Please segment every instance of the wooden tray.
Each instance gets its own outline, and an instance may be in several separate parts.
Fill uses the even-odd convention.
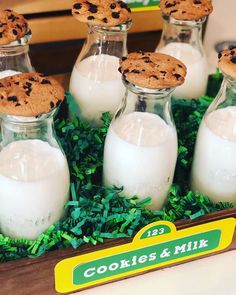
[[[132,239],[116,239],[114,240],[107,240],[104,244],[96,245],[98,246],[85,245],[76,250],[70,248],[63,250],[59,250],[53,251],[38,258],[32,259],[26,258],[0,264],[0,293],[6,295],[48,295],[53,295],[58,294],[54,288],[54,268],[57,263],[63,259],[107,248],[129,243]],[[231,217],[236,218],[236,208],[234,209],[230,209],[206,215],[195,220],[191,220],[176,222],[177,229],[182,229],[210,222]],[[211,254],[214,255],[236,249],[236,229],[235,232],[232,244],[228,248],[223,251]],[[187,260],[186,262],[196,260],[196,258]],[[200,258],[206,257],[211,255],[205,255]],[[178,265],[176,263],[170,266]]]

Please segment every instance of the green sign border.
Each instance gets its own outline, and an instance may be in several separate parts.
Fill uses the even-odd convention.
[[[80,264],[73,269],[73,284],[80,285],[96,281],[100,279],[107,278],[120,274],[124,274],[129,271],[138,270],[150,266],[156,267],[161,263],[174,260],[183,257],[191,256],[195,254],[202,253],[216,249],[219,245],[221,236],[221,230],[217,229],[201,233],[200,233],[186,237],[177,239],[162,243],[158,243],[150,246],[126,252],[112,256],[106,257],[89,262]]]

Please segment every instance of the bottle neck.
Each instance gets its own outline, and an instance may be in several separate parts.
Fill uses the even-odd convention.
[[[236,80],[231,78],[232,77],[224,76],[224,78],[220,89],[216,97],[213,102],[208,109],[206,113],[206,115],[213,111],[217,109],[224,108],[232,106],[235,107],[236,105]]]
[[[15,141],[24,140],[32,140],[36,139],[48,142],[51,146],[58,147],[58,144],[55,137],[55,133],[53,123],[53,117],[51,116],[48,118],[41,120],[36,120],[38,119],[32,120],[30,118],[28,122],[26,117],[24,120],[20,120],[16,117],[7,116],[2,118],[1,125],[1,148]]]
[[[198,49],[203,55],[204,51],[202,41],[202,26],[205,20],[205,18],[202,19],[197,21],[189,21],[177,20],[171,17],[165,16],[163,16],[164,24],[161,40],[159,44],[158,49],[163,47],[170,43],[185,43],[190,45],[196,49]]]
[[[88,35],[81,53],[80,56],[80,60],[88,56],[102,54],[114,56],[120,58],[123,56],[127,55],[127,32],[131,25],[131,20],[125,24],[118,26],[110,28],[106,28],[98,26],[90,25],[88,27]]]
[[[1,72],[9,70],[9,71],[22,72],[32,72],[33,70],[28,53],[29,51],[29,47],[26,43],[26,45],[22,45],[4,46],[0,47],[0,78],[1,76]]]
[[[115,115],[114,120],[115,120],[122,115],[127,114],[133,112],[144,112],[154,114],[159,116],[169,125],[174,126],[174,122],[171,111],[171,95],[175,88],[167,89],[152,89],[140,87],[132,84],[127,81],[123,78],[123,82],[126,87],[126,93],[121,106]]]

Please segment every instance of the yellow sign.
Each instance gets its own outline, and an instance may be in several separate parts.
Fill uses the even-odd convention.
[[[183,261],[219,251],[228,247],[232,242],[236,224],[236,218],[229,218],[189,228],[177,231],[174,224],[166,221],[161,221],[150,224],[139,231],[131,243],[106,249],[62,260],[55,266],[55,287],[57,292],[64,293],[75,291],[103,283],[141,273],[148,270],[153,270],[163,266]]]

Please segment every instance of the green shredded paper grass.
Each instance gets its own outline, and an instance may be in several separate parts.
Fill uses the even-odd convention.
[[[108,113],[103,115],[103,126],[99,128],[93,128],[87,124],[79,121],[76,117],[72,120],[57,119],[55,125],[57,134],[68,159],[71,175],[71,200],[66,204],[67,218],[53,225],[35,241],[30,241],[22,239],[12,239],[0,234],[0,263],[24,257],[37,257],[51,250],[60,249],[70,246],[77,248],[85,243],[95,245],[102,242],[106,239],[133,237],[139,229],[152,222],[160,220],[177,221],[177,220],[194,219],[205,214],[233,207],[230,203],[223,203],[214,204],[208,197],[190,191],[188,185],[189,177],[197,131],[203,115],[213,98],[205,96],[197,100],[188,101],[182,100],[174,100],[172,109],[179,138],[179,151],[174,183],[170,189],[168,201],[162,210],[151,211],[146,208],[151,202],[150,198],[141,201],[135,196],[131,198],[120,197],[121,188],[103,188],[102,183],[103,147],[110,120]],[[211,76],[208,93],[215,93],[220,84],[222,77],[218,74]],[[72,107],[71,96],[67,93],[67,99]]]

